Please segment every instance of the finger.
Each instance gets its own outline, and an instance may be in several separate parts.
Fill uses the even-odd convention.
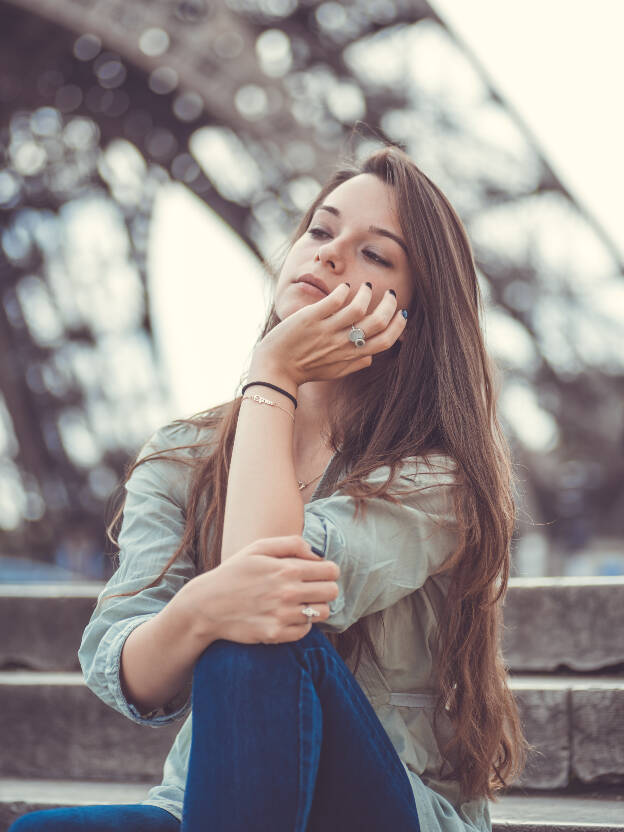
[[[350,292],[350,288],[347,283],[341,283],[336,286],[327,296],[312,304],[306,305],[300,312],[307,315],[312,318],[323,319],[329,317],[344,306]]]
[[[337,564],[330,560],[320,559],[314,562],[293,558],[293,571],[292,579],[304,582],[335,581],[339,578],[340,572],[340,568]]]
[[[303,605],[317,603],[328,603],[335,600],[338,596],[339,592],[338,584],[334,581],[310,581],[302,585],[296,596],[297,602]]]
[[[258,539],[251,544],[251,554],[263,554],[278,557],[299,557],[304,558],[319,559],[319,556],[312,552],[310,544],[300,535],[287,535]]]
[[[385,330],[392,319],[397,307],[396,297],[388,290],[383,294],[379,302],[373,309],[369,310],[372,297],[370,288],[363,283],[350,304],[346,305],[334,315],[334,322],[340,327],[350,327],[352,323],[363,329],[367,337],[374,335]]]
[[[399,308],[391,317],[386,327],[375,334],[367,335],[365,346],[361,348],[371,354],[375,354],[390,348],[404,331],[407,321]],[[366,323],[362,322],[359,326],[367,333]]]
[[[284,642],[292,642],[297,641],[306,636],[310,631],[314,620],[318,621],[322,620],[319,618],[313,619],[308,622],[304,622],[303,625],[297,624],[284,626],[283,631],[284,634],[282,640]]]
[[[372,290],[366,283],[362,283],[348,303],[344,304],[334,313],[332,323],[338,329],[351,325],[351,323],[361,320],[367,315],[372,298]]]
[[[357,326],[363,329],[366,334],[369,338],[386,330],[393,320],[397,311],[397,303],[396,296],[389,290],[387,290],[375,308],[371,311],[362,319],[357,322]]]
[[[320,603],[314,603],[308,602],[297,605],[288,611],[286,619],[291,625],[297,625],[300,619],[308,618],[310,624],[317,622],[324,621],[328,619],[330,615],[329,607],[328,604]],[[302,610],[307,607],[309,607],[319,613],[319,616],[308,616],[304,617]]]
[[[395,343],[404,330],[407,322],[401,310],[396,310],[389,318],[387,322],[380,318],[381,323],[375,323],[376,319],[373,315],[363,319],[356,324],[365,334],[365,342],[364,346],[357,347],[345,337],[344,352],[345,357],[343,361],[337,362],[324,368],[328,378],[338,378],[368,366],[372,363],[372,356],[389,348]],[[396,302],[392,295],[388,295],[391,299],[390,305],[396,307]],[[388,314],[384,310],[383,315]]]

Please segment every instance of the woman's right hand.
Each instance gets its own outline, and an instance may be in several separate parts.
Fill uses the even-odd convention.
[[[309,632],[313,623],[327,620],[329,616],[329,602],[338,596],[339,567],[334,563],[314,554],[306,541],[299,534],[257,540],[241,549],[214,569],[192,578],[176,595],[178,602],[184,602],[194,630],[209,644],[218,638],[247,644],[260,643],[273,644],[299,640]],[[307,605],[318,611],[320,616],[307,618],[301,611]]]

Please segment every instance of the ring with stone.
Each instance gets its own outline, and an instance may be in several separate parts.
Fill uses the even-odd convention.
[[[302,609],[302,613],[308,618],[313,617],[318,617],[320,616],[320,612],[308,606]]]
[[[351,326],[351,330],[349,334],[349,340],[353,342],[356,347],[363,347],[365,344],[365,333],[361,328],[357,328],[354,323]]]

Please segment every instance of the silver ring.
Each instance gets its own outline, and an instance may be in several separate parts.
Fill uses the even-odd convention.
[[[356,328],[354,324],[351,325],[351,330],[349,334],[349,340],[353,342],[356,348],[364,346],[366,341],[364,331],[360,328]]]
[[[313,617],[318,617],[320,616],[320,612],[308,606],[302,609],[302,613],[308,618]]]

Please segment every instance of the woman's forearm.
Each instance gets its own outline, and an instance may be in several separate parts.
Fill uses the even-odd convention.
[[[303,527],[303,501],[298,490],[293,457],[293,421],[288,414],[274,407],[245,401],[241,406],[228,478],[221,559],[226,559],[257,539],[302,533]],[[126,639],[121,656],[121,679],[126,698],[143,714],[170,701],[191,682],[195,663],[203,651],[218,637],[219,601],[222,591],[216,593],[212,603],[202,602],[202,610],[214,610],[213,623],[197,614],[197,594],[194,590],[194,581],[189,581],[156,616],[137,627]],[[253,357],[248,379],[270,381],[296,396],[296,386],[259,357]],[[257,386],[248,391],[271,399],[290,412],[295,411],[289,398],[269,388]]]
[[[289,415],[276,407],[245,400],[241,404],[228,478],[221,557],[222,562],[253,541],[266,537],[302,534],[304,519],[303,501],[298,488],[293,457],[293,421]],[[252,360],[248,377],[250,381],[268,381],[281,387],[296,396],[297,386],[289,379],[282,376],[257,353]],[[253,386],[245,394],[257,393],[273,401],[290,412],[294,412],[293,404],[288,397],[267,387]]]
[[[127,699],[143,714],[168,703],[191,682],[194,666],[201,653],[218,637],[216,621],[212,633],[205,617],[201,621],[202,631],[197,630],[199,619],[193,612],[185,591],[190,583],[182,588],[159,613],[133,630],[125,641],[121,655],[120,672],[122,688]]]

